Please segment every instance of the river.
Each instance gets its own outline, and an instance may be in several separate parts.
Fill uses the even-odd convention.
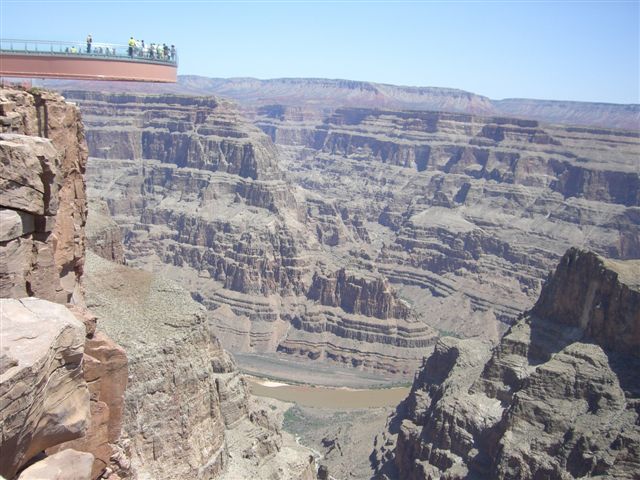
[[[370,389],[359,389],[340,387],[320,387],[308,385],[294,385],[266,380],[259,378],[245,375],[252,394],[258,396],[273,398],[284,401],[293,402],[303,406],[336,409],[359,409],[396,406],[407,396],[410,390],[408,387],[401,387]]]

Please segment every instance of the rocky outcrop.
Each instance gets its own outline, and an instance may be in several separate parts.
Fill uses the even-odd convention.
[[[428,478],[529,479],[540,478],[563,479],[599,476],[610,478],[635,478],[640,467],[637,451],[640,446],[639,410],[640,388],[637,375],[640,322],[640,261],[608,261],[590,252],[571,248],[561,260],[555,273],[546,284],[536,305],[507,332],[493,351],[473,340],[442,339],[417,376],[410,394],[391,422],[382,447],[376,451],[378,470],[383,478],[424,479]]]
[[[0,474],[11,479],[21,467],[35,456],[48,448],[84,435],[90,421],[89,402],[89,391],[83,375],[82,362],[86,327],[64,306],[34,298],[18,299],[0,299],[0,310],[3,318],[0,324],[0,335],[2,346],[1,396],[2,432],[0,464]]]
[[[381,319],[396,318],[407,319],[411,312],[409,306],[398,298],[396,293],[383,278],[375,277],[369,279],[355,276],[352,272],[347,272],[344,268],[336,272],[325,276],[317,273],[314,275],[312,284],[307,294],[308,298],[315,300],[323,305],[339,307],[347,313],[360,314]]]
[[[37,338],[45,343],[33,345],[54,355],[59,348],[56,335],[49,330],[75,316],[81,331],[74,339],[72,361],[64,350],[52,361],[42,360],[31,366],[31,377],[25,376],[18,385],[7,389],[11,396],[21,389],[27,391],[40,389],[50,374],[52,388],[62,381],[71,390],[55,393],[53,401],[47,392],[41,392],[42,399],[35,403],[29,394],[0,406],[7,433],[13,420],[24,422],[18,439],[3,433],[2,444],[3,458],[15,463],[2,468],[11,476],[17,467],[46,449],[45,465],[30,467],[33,472],[48,470],[53,476],[69,446],[89,453],[78,457],[83,466],[90,457],[91,466],[88,478],[99,478],[111,463],[120,432],[123,397],[127,379],[126,358],[124,351],[102,333],[96,333],[96,318],[83,307],[83,294],[80,282],[84,264],[86,200],[83,174],[87,157],[83,127],[77,107],[65,102],[61,96],[49,92],[2,89],[0,93],[0,157],[1,219],[0,236],[0,296],[20,300],[7,300],[2,322],[9,336],[22,332],[22,337],[11,338],[16,352],[31,348],[28,343]],[[15,302],[37,309],[36,320],[26,323],[26,330],[18,325],[27,317]],[[16,373],[11,367],[20,366],[20,360],[7,359],[9,371]],[[52,401],[54,412],[41,411],[49,406]],[[16,446],[17,441],[22,451],[13,452]],[[43,441],[42,428],[47,432]],[[64,341],[70,341],[65,332]]]
[[[128,383],[128,359],[125,350],[103,332],[97,332],[86,339],[83,360],[84,377],[90,393],[90,409],[91,417],[86,433],[82,438],[63,443],[48,450],[48,453],[62,452],[68,449],[90,452],[94,457],[90,478],[98,478],[104,473],[112,473],[117,459],[113,457],[121,452],[120,440],[124,405],[124,393]],[[74,313],[84,319],[95,318],[87,312],[76,309]]]
[[[640,343],[640,306],[638,292],[640,285],[640,260],[631,261],[605,260],[590,252],[588,253],[573,249],[565,255],[553,275],[544,287],[540,298],[531,311],[531,315],[570,327],[580,328],[589,339],[605,349],[631,355],[640,356],[640,352],[637,347]]]
[[[4,297],[35,296],[60,303],[65,303],[78,296],[84,249],[84,227],[87,210],[83,175],[87,157],[84,130],[77,107],[67,103],[57,94],[42,92],[29,93],[17,90],[0,90],[0,114],[1,118],[0,153],[2,168],[0,179],[3,233],[0,254],[2,269],[0,273],[0,294]]]
[[[105,320],[102,325],[110,335],[127,349],[130,379],[125,399],[123,429],[129,438],[133,469],[139,477],[163,479],[184,478],[247,478],[248,470],[257,468],[257,478],[269,478],[278,470],[281,478],[314,479],[316,474],[305,478],[309,467],[308,453],[302,448],[283,440],[280,430],[263,407],[254,405],[250,399],[247,387],[232,358],[208,329],[203,308],[191,299],[190,295],[176,284],[149,273],[108,262],[89,252],[87,260],[86,286],[88,306]],[[240,472],[240,476],[228,477],[228,471]]]

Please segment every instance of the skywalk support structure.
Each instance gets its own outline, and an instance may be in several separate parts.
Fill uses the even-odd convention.
[[[86,44],[78,43],[28,40],[0,39],[0,76],[11,78],[49,78],[64,79],[126,81],[173,83],[177,82],[177,56],[166,58],[158,58],[157,54],[152,57],[136,49],[131,56],[126,45],[104,44],[93,44],[90,52],[86,52]]]

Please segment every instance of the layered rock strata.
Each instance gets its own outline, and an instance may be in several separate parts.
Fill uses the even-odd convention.
[[[317,238],[345,263],[382,273],[417,312],[422,312],[431,326],[446,334],[486,337],[495,341],[520,312],[533,304],[546,273],[571,244],[583,245],[611,258],[640,258],[639,230],[640,180],[637,164],[640,142],[638,132],[543,125],[538,121],[432,112],[407,112],[360,109],[339,109],[314,128],[307,119],[300,120],[284,106],[261,109],[255,123],[281,143],[281,162],[293,181],[309,191],[299,203],[307,212],[307,223],[317,230]]]
[[[90,195],[106,202],[123,234],[128,264],[159,272],[183,284],[208,310],[207,316],[225,347],[240,351],[261,352],[282,352],[319,359],[331,359],[365,368],[410,375],[424,354],[419,348],[431,348],[437,335],[418,314],[408,315],[400,306],[382,317],[374,312],[385,309],[391,289],[380,272],[356,267],[352,275],[355,287],[372,296],[364,301],[368,308],[350,311],[346,305],[324,305],[312,296],[314,274],[332,275],[340,270],[344,253],[329,262],[332,247],[368,237],[360,218],[317,199],[315,205],[327,221],[308,221],[317,212],[299,205],[308,195],[288,183],[278,165],[278,150],[265,134],[242,118],[233,105],[219,99],[178,96],[135,96],[71,92],[83,110],[92,157],[88,170]],[[376,288],[390,291],[382,295]]]
[[[265,408],[252,403],[244,379],[230,356],[207,327],[204,309],[193,300],[187,292],[173,283],[150,273],[115,264],[88,253],[86,274],[87,302],[91,310],[110,320],[103,322],[104,330],[126,348],[129,358],[130,381],[125,400],[123,427],[130,441],[132,468],[140,478],[172,479],[177,478],[228,478],[229,472],[241,472],[234,478],[248,478],[248,471],[254,471],[257,478],[314,479],[315,472],[307,451],[291,441],[284,441],[281,432]]]
[[[319,359],[327,358],[366,368],[409,373],[434,342],[436,333],[482,337],[496,341],[522,310],[531,307],[547,271],[570,244],[581,244],[611,257],[634,258],[640,255],[638,216],[640,183],[635,161],[640,144],[636,132],[544,126],[535,121],[428,112],[387,112],[363,109],[340,109],[325,119],[303,108],[270,106],[260,109],[255,122],[281,144],[279,152],[222,100],[170,96],[127,96],[72,92],[88,118],[90,150],[96,155],[89,172],[95,195],[106,200],[124,234],[132,264],[162,271],[183,282],[206,307],[224,345],[243,351],[277,351]],[[314,275],[336,274],[347,264],[358,278],[388,279],[414,313],[409,317],[382,318],[343,309],[344,305],[325,305],[312,295]],[[246,175],[233,151],[253,152],[251,174]],[[299,188],[295,189],[282,180],[279,161]],[[105,124],[117,112],[117,126]],[[167,152],[156,147],[164,142]]]
[[[512,98],[501,100],[494,100],[471,92],[449,88],[402,86],[341,79],[301,78],[260,79],[250,78],[211,78],[189,75],[179,75],[177,84],[152,84],[132,83],[127,86],[128,91],[143,93],[186,94],[198,96],[215,95],[236,100],[250,116],[260,109],[267,109],[273,112],[274,117],[283,117],[289,114],[298,116],[325,115],[341,107],[361,107],[394,110],[439,111],[471,114],[496,115],[531,119],[547,123],[638,130],[640,126],[640,105]],[[59,90],[86,89],[100,91],[121,92],[121,82],[88,81],[46,81],[45,84]]]
[[[3,366],[3,395],[7,395],[2,406],[3,437],[0,446],[5,463],[0,473],[10,477],[27,462],[46,451],[45,465],[30,467],[31,476],[44,469],[56,471],[61,461],[69,455],[78,461],[78,472],[83,471],[89,457],[91,465],[85,478],[98,478],[112,461],[119,435],[123,397],[127,376],[125,352],[103,334],[96,333],[96,318],[83,307],[83,295],[80,281],[84,264],[86,201],[83,173],[88,155],[79,110],[55,93],[4,89],[0,93],[0,189],[0,297],[4,297],[2,313],[3,349],[2,356],[8,361]],[[55,333],[61,322],[65,325],[70,322],[78,327],[73,336],[67,328]],[[75,450],[87,451],[88,455],[64,453],[71,445]],[[23,425],[17,438],[14,431],[16,420]],[[32,310],[31,319],[25,310]]]
[[[554,274],[546,284],[536,305],[508,331],[493,351],[473,340],[442,339],[415,379],[411,392],[391,422],[389,432],[379,439],[376,454],[381,478],[425,479],[429,478],[528,479],[540,478],[563,479],[597,476],[605,478],[636,478],[639,467],[640,429],[639,425],[640,385],[638,378],[640,334],[640,261],[608,261],[590,252],[571,248],[562,258]]]

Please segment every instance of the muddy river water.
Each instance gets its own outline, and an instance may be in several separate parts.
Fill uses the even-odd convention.
[[[261,379],[256,377],[246,376],[249,386],[253,395],[274,398],[280,400],[296,403],[303,406],[336,409],[359,409],[392,406],[398,405],[407,395],[410,389],[406,387],[402,387],[371,389],[357,389],[341,387],[319,387],[307,385],[293,385]]]

